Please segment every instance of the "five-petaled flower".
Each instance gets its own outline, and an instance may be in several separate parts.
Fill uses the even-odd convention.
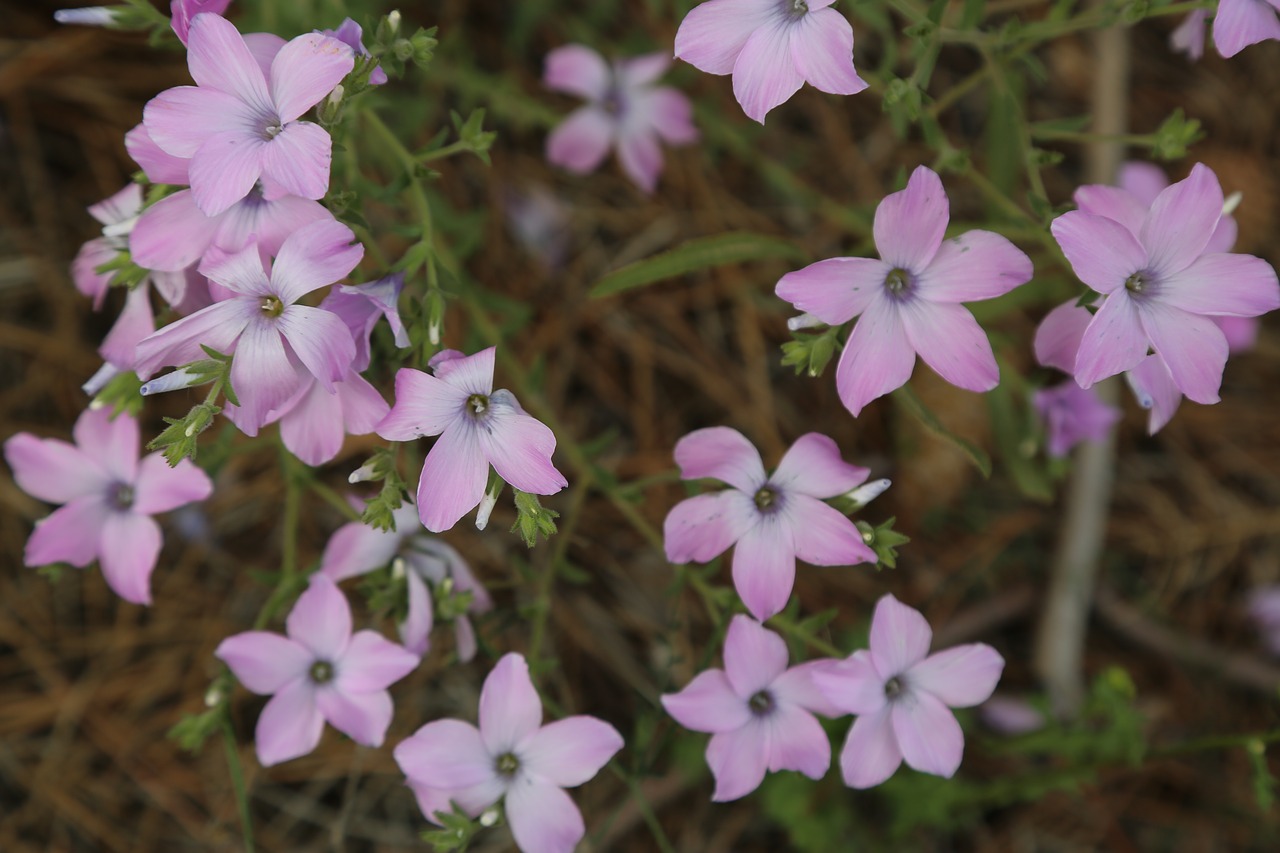
[[[819,780],[830,766],[830,742],[813,713],[831,717],[840,713],[814,686],[811,674],[826,663],[817,661],[788,668],[788,652],[782,638],[741,613],[732,619],[724,645],[724,670],[710,669],[699,674],[680,692],[660,697],[664,707],[683,727],[713,734],[705,754],[716,781],[714,801],[732,801],[757,789],[767,771],[794,770]]]
[[[950,384],[973,391],[989,391],[997,385],[1000,373],[990,344],[978,321],[959,303],[989,299],[1006,293],[1032,278],[1032,261],[1005,238],[993,232],[974,230],[949,240],[942,239],[949,221],[949,203],[938,174],[921,165],[913,172],[905,189],[886,196],[877,208],[873,226],[874,241],[882,258],[831,258],[786,275],[777,283],[776,295],[826,324],[840,325],[859,315],[840,357],[836,377],[840,399],[856,417],[867,403],[905,384],[913,372],[916,354]]]
[[[409,368],[400,368],[395,379],[395,405],[377,427],[378,436],[394,441],[411,441],[424,436],[440,436],[426,457],[417,489],[417,505],[422,524],[433,533],[449,529],[464,515],[479,504],[485,493],[490,466],[512,487],[532,494],[553,495],[568,484],[550,460],[557,442],[550,429],[524,411],[512,393],[504,389],[492,390],[496,348],[491,347],[469,356],[454,350],[440,351],[429,363],[435,375]]]
[[[150,517],[208,497],[213,490],[208,475],[185,459],[172,469],[159,452],[139,459],[139,425],[126,413],[113,418],[109,408],[87,410],[77,419],[73,432],[75,444],[18,433],[4,443],[4,454],[19,486],[35,498],[65,505],[38,523],[26,545],[23,562],[32,567],[62,561],[81,568],[97,559],[109,586],[124,599],[135,603],[150,604],[149,578],[156,565],[162,542],[160,526]]]
[[[429,819],[438,811],[448,812],[450,801],[474,817],[501,800],[517,846],[524,853],[570,853],[586,832],[582,815],[563,788],[579,786],[592,778],[623,745],[623,739],[614,727],[592,716],[579,715],[542,725],[542,706],[522,655],[510,653],[502,657],[484,682],[479,702],[479,727],[458,720],[448,719],[429,723],[395,748],[394,755]]]
[[[823,92],[846,95],[862,91],[868,84],[857,75],[853,63],[853,30],[847,19],[830,7],[835,0],[709,0],[690,11],[679,27],[675,40],[675,55],[707,73],[732,76],[734,95],[750,119],[763,123],[767,112],[788,100],[806,81]]]
[[[1121,415],[1118,409],[1101,401],[1098,397],[1095,389],[1083,389],[1071,379],[1056,386],[1039,390],[1033,395],[1033,404],[1046,426],[1048,453],[1054,457],[1064,457],[1077,444],[1083,441],[1101,442]]]
[[[380,747],[392,719],[393,703],[387,688],[413,670],[421,658],[369,629],[352,634],[351,612],[346,598],[328,576],[316,573],[286,619],[287,636],[261,631],[244,632],[224,639],[214,652],[248,690],[261,695],[272,695],[258,719],[255,738],[258,759],[266,767],[310,753],[319,744],[325,720],[361,745]]]
[[[815,432],[804,435],[791,446],[772,475],[766,474],[760,454],[742,434],[724,426],[690,432],[677,443],[674,454],[684,479],[715,478],[734,487],[693,497],[676,504],[664,521],[665,555],[674,563],[711,561],[736,543],[732,572],[736,590],[752,614],[762,621],[781,611],[791,594],[797,558],[816,565],[836,566],[878,561],[852,520],[822,501],[849,492],[866,480],[869,470],[843,462],[834,440]]]
[[[595,170],[613,145],[625,172],[640,189],[651,193],[664,166],[659,139],[675,145],[695,142],[699,135],[692,122],[692,106],[683,94],[672,88],[653,85],[671,63],[665,54],[652,54],[614,62],[612,69],[597,52],[583,45],[566,45],[550,52],[545,59],[544,84],[549,88],[585,98],[590,102],[572,113],[547,137],[546,152],[548,161],[581,175]]]

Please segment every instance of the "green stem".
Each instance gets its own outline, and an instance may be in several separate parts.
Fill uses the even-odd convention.
[[[281,606],[290,596],[297,585],[297,544],[301,496],[300,479],[293,458],[281,443],[280,450],[281,469],[284,476],[285,494],[282,518],[281,575],[274,589],[255,619],[254,630],[262,630],[270,623]]]
[[[551,557],[538,579],[535,596],[536,606],[533,619],[528,655],[530,660],[538,661],[544,641],[551,607],[551,594],[555,578],[566,555],[571,537],[593,483],[591,474],[587,473],[575,485],[570,504],[565,513],[565,520],[557,533]]]
[[[254,836],[250,809],[243,771],[237,748],[237,742],[228,711],[224,707],[222,718],[223,737],[231,782],[241,823],[245,849],[249,853],[254,851]]]
[[[610,763],[609,768],[627,784],[640,814],[650,831],[661,853],[675,853],[675,849],[665,833],[639,783],[635,778],[614,765]]]
[[[1263,744],[1280,742],[1280,728],[1269,732],[1250,734],[1209,736],[1190,740],[1151,750],[1146,754],[1148,758],[1168,757],[1203,751],[1243,747],[1248,748],[1255,744]]]

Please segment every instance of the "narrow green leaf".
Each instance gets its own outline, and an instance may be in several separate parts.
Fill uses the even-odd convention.
[[[904,385],[892,394],[895,401],[905,410],[917,418],[928,431],[950,443],[966,455],[985,478],[990,478],[992,465],[989,455],[970,441],[949,431],[930,409],[929,410],[909,386]]]
[[[776,258],[804,259],[798,249],[790,242],[769,236],[742,232],[731,233],[690,240],[673,249],[624,266],[608,274],[598,281],[589,294],[594,298],[613,295],[628,290],[688,273],[731,263]]]

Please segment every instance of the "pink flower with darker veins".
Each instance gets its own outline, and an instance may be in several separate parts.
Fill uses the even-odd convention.
[[[151,516],[209,497],[213,485],[205,473],[185,459],[172,469],[159,452],[139,459],[139,426],[127,413],[112,418],[109,408],[87,410],[77,419],[73,432],[75,445],[18,432],[4,443],[4,455],[20,488],[38,499],[65,505],[38,523],[25,548],[24,563],[33,567],[62,561],[81,568],[97,559],[112,590],[128,601],[143,604],[151,603],[149,581],[162,545],[161,529]]]
[[[479,702],[479,727],[454,719],[430,722],[396,747],[393,753],[429,820],[438,811],[450,812],[450,801],[474,818],[501,799],[517,846],[524,853],[570,853],[586,833],[582,815],[564,789],[588,782],[625,744],[614,727],[592,716],[579,715],[542,725],[542,705],[521,655],[512,652],[501,658],[484,682]]]
[[[376,427],[379,436],[392,441],[411,441],[424,436],[440,436],[427,455],[417,489],[417,505],[422,524],[433,533],[448,530],[484,497],[490,466],[512,487],[531,494],[550,495],[562,490],[568,483],[551,461],[556,442],[550,429],[524,411],[510,390],[493,390],[496,347],[468,356],[454,350],[443,350],[429,361],[434,375],[403,367],[396,374],[394,408]]]
[[[826,662],[813,662],[787,668],[788,654],[783,639],[747,616],[735,615],[729,627],[724,646],[724,668],[703,671],[680,692],[660,697],[666,711],[686,728],[713,734],[705,754],[716,781],[713,800],[721,802],[737,799],[755,790],[763,781],[766,771],[796,770],[815,780],[823,777],[830,765],[830,741],[813,713],[831,717],[841,713],[813,686],[812,673]]]
[[[625,172],[641,190],[652,193],[664,165],[659,140],[681,145],[697,141],[699,134],[692,122],[692,106],[683,94],[672,88],[653,85],[671,64],[664,54],[652,54],[614,62],[612,69],[595,50],[576,44],[559,48],[546,55],[544,81],[548,88],[585,98],[590,102],[567,117],[547,138],[546,153],[548,161],[581,175],[596,170],[613,145]]]
[[[225,638],[214,652],[248,690],[260,695],[273,695],[258,719],[254,741],[260,763],[266,767],[308,754],[317,747],[326,721],[361,745],[381,747],[394,712],[388,687],[415,669],[421,658],[369,629],[352,634],[351,612],[345,596],[327,576],[316,573],[286,619],[287,636],[261,631],[249,631]]]
[[[963,732],[949,708],[975,707],[990,697],[1003,671],[1004,659],[986,644],[970,644],[927,655],[933,632],[920,612],[899,602],[893,595],[886,595],[877,603],[872,620],[869,651],[857,651],[843,661],[827,663],[812,674],[818,691],[840,710],[858,715],[841,752],[841,766],[845,784],[855,788],[869,788],[890,778],[903,761],[918,771],[950,778],[960,766],[964,742]]]
[[[1003,237],[992,232],[977,230],[943,241],[949,218],[949,202],[938,174],[922,165],[913,172],[905,189],[886,196],[876,210],[872,235],[882,258],[832,258],[785,275],[777,284],[776,295],[825,324],[837,326],[859,317],[845,345],[837,367],[836,382],[841,401],[855,417],[871,401],[904,385],[912,374],[917,354],[941,377],[957,387],[979,392],[992,390],[999,382],[998,366],[985,332],[962,303],[1001,296],[1029,280],[1034,270],[1028,256]]]
[[[190,159],[189,177],[195,204],[209,217],[220,213],[245,196],[261,178],[269,201],[285,193],[318,200],[328,189],[332,142],[328,133],[318,125],[298,119],[329,94],[354,67],[353,50],[339,40],[313,33],[298,36],[278,50],[266,75],[245,39],[231,23],[214,14],[199,14],[191,24],[188,63],[196,85],[172,88],[157,95],[144,107],[144,124],[152,140],[169,155]]]
[[[222,15],[230,5],[231,0],[171,0],[170,6],[171,12],[171,27],[183,45],[187,45],[189,41],[189,33],[194,17],[201,13],[210,13],[216,15]]]
[[[822,501],[852,491],[867,479],[868,470],[843,462],[834,440],[815,432],[804,435],[791,446],[772,475],[766,474],[760,454],[742,434],[727,427],[712,427],[687,434],[676,444],[675,457],[683,479],[715,478],[734,487],[696,496],[676,504],[664,521],[665,556],[674,563],[710,561],[735,545],[732,570],[735,588],[752,615],[763,621],[781,611],[792,593],[796,558],[818,565],[836,566],[878,561],[852,520]]]
[[[849,95],[862,91],[868,84],[857,75],[853,63],[853,32],[848,20],[830,7],[835,0],[710,0],[694,8],[681,23],[675,38],[675,56],[710,74],[732,76],[734,95],[749,117],[763,124],[767,113],[789,99],[805,82],[826,93]]]

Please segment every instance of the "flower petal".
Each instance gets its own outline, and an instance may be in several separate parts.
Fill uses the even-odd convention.
[[[104,499],[95,495],[76,498],[37,523],[25,546],[24,563],[28,566],[40,566],[56,562],[64,562],[77,567],[85,567],[100,555],[102,533],[110,511]]]
[[[263,73],[236,27],[220,15],[207,14],[203,16],[197,15],[191,24],[188,37],[188,64],[191,75],[199,87],[225,92],[260,111],[267,112],[272,108]]]
[[[873,300],[884,291],[886,278],[893,268],[882,260],[869,258],[830,258],[785,275],[777,283],[775,290],[778,297],[790,303],[799,311],[811,314],[829,325],[838,326],[867,310]]]
[[[230,254],[216,248],[210,249],[205,255],[198,270],[212,281],[239,295],[262,297],[277,296],[277,289],[268,277],[258,247],[251,244]],[[252,302],[250,311],[257,313],[260,303]]]
[[[776,14],[776,1],[768,0],[710,0],[697,6],[689,12],[679,26],[674,43],[675,56],[710,74],[725,75],[732,73],[739,55],[751,35]]]
[[[672,63],[671,55],[664,51],[660,51],[617,61],[617,79],[620,87],[631,92],[642,91],[657,81],[670,67]]]
[[[686,435],[677,442],[674,451],[675,460],[681,471],[681,477],[686,480],[709,478],[721,480],[748,494],[753,494],[767,481],[763,465],[757,449],[739,431],[726,427],[712,427],[697,430]]]
[[[892,776],[903,761],[891,720],[892,706],[886,705],[878,711],[860,716],[856,719],[846,739],[840,758],[843,780],[847,786],[857,789],[869,788],[880,784]]]
[[[168,154],[153,141],[148,133],[144,124],[140,123],[125,135],[125,145],[129,155],[142,170],[150,182],[178,185],[185,185],[189,183],[188,174],[189,160]]]
[[[129,237],[129,246],[133,259],[139,266],[153,270],[178,271],[198,262],[214,238],[220,220],[208,216],[196,205],[193,193],[189,190],[182,190],[155,203],[142,213]]]
[[[491,755],[497,756],[510,751],[539,728],[542,718],[542,704],[530,678],[526,661],[519,653],[508,653],[501,658],[487,677],[482,688],[479,707],[479,729],[485,746]]]
[[[1079,186],[1072,197],[1080,210],[1086,213],[1111,219],[1121,224],[1135,237],[1139,235],[1154,196],[1144,202],[1137,197],[1130,191],[1119,186],[1093,184]],[[1145,164],[1125,164],[1129,165],[1147,165]],[[1119,180],[1123,184],[1123,177]]]
[[[345,324],[337,315],[323,309],[296,304],[287,307],[274,323],[278,332],[287,341],[299,360],[330,394],[336,393],[336,384],[345,378],[355,357],[355,345]]]
[[[1226,339],[1220,328],[1209,318],[1183,311],[1148,299],[1139,305],[1138,312],[1142,327],[1150,339],[1152,347],[1162,358],[1177,386],[1188,399],[1204,404],[1218,403],[1222,376],[1229,352]]]
[[[189,172],[192,193],[196,206],[209,217],[221,214],[248,194],[263,173],[266,155],[271,146],[260,138],[239,129],[212,134],[192,156]]]
[[[800,89],[804,81],[793,60],[791,48],[792,27],[789,22],[779,16],[759,25],[747,39],[733,66],[732,82],[734,94],[747,116],[762,124],[768,112],[786,101]]]
[[[1086,308],[1080,306],[1073,300],[1056,307],[1046,316],[1037,329],[1034,340],[1034,349],[1037,360],[1041,365],[1055,368],[1069,374],[1073,374],[1082,338],[1093,317]]]
[[[1184,270],[1161,279],[1153,297],[1164,303],[1193,314],[1218,316],[1255,317],[1280,307],[1280,287],[1275,269],[1263,259],[1243,254],[1207,254],[1199,257]]]
[[[890,593],[879,599],[873,614],[870,635],[870,655],[874,666],[884,680],[900,675],[924,659],[928,651],[932,636],[931,627],[919,611],[900,602]]]
[[[1168,177],[1160,167],[1153,164],[1130,160],[1119,167],[1116,180],[1117,186],[1130,194],[1145,208],[1149,208],[1156,198],[1169,184]],[[1102,211],[1088,211],[1113,218],[1118,218]],[[1139,221],[1135,234],[1140,232],[1141,223]]]
[[[1148,265],[1148,254],[1136,237],[1123,225],[1111,219],[1079,211],[1070,211],[1056,218],[1049,228],[1077,276],[1088,286],[1098,292],[1106,294],[1123,287],[1127,278],[1134,273],[1145,269]]]
[[[286,628],[289,638],[303,645],[319,660],[335,664],[343,658],[351,637],[351,612],[347,600],[331,579],[322,574],[313,574],[308,588],[301,594],[286,620]]]
[[[1126,373],[1125,377],[1140,406],[1151,411],[1148,420],[1148,434],[1153,435],[1165,426],[1176,412],[1182,399],[1182,392],[1174,382],[1162,358],[1157,354],[1150,354],[1139,365]]]
[[[842,715],[841,710],[832,703],[818,688],[813,679],[814,675],[828,668],[834,663],[839,662],[829,659],[819,659],[793,666],[783,673],[770,685],[770,691],[777,702],[793,704],[815,714],[834,718]]]
[[[783,770],[795,770],[815,780],[823,778],[831,763],[831,744],[821,725],[813,715],[797,706],[780,704],[766,717],[769,732],[767,768],[772,772]]]
[[[1266,3],[1255,0],[1221,0],[1213,21],[1212,34],[1215,46],[1221,55],[1228,58],[1234,56],[1246,47],[1263,41],[1280,39],[1280,22],[1273,7]]]
[[[929,693],[914,690],[910,696],[904,696],[889,706],[893,731],[904,759],[908,765],[919,771],[950,778],[958,768],[963,754],[963,733],[952,712],[938,699]]]
[[[255,745],[260,765],[267,767],[311,753],[319,743],[324,728],[324,718],[315,701],[315,692],[307,678],[299,678],[279,690],[265,706],[258,720],[255,733]]]
[[[706,751],[706,759],[716,781],[712,800],[718,802],[724,802],[738,799],[755,790],[762,783],[767,767],[769,755],[767,730],[762,722],[757,719],[753,719],[744,726],[733,731],[713,734]]]
[[[560,787],[574,787],[592,779],[624,745],[623,738],[614,727],[594,717],[579,715],[553,722],[535,731],[518,745],[520,760],[527,771]]]
[[[614,136],[616,122],[607,112],[594,106],[586,106],[575,110],[551,132],[546,141],[546,159],[551,163],[576,174],[587,174],[597,169],[607,155]]]
[[[302,388],[305,382],[305,373],[286,349],[277,325],[267,320],[256,318],[247,324],[237,346],[230,371],[233,388],[240,402],[243,419],[236,421],[243,431],[251,435],[267,421],[270,413],[279,409]]]
[[[73,428],[73,437],[78,448],[89,458],[99,461],[103,469],[117,481],[132,485],[137,479],[140,440],[138,422],[130,415],[115,416],[109,408],[85,410],[77,420]]]
[[[398,626],[398,631],[404,647],[414,654],[420,656],[425,655],[430,647],[430,635],[434,621],[434,611],[431,593],[426,583],[418,573],[411,571],[406,576],[408,607],[406,618]],[[469,659],[459,651],[460,660],[465,661]],[[459,624],[467,618],[463,616],[457,619]]]
[[[741,614],[734,616],[727,631],[724,648],[725,674],[735,693],[743,700],[748,700],[758,692],[765,689],[787,669],[788,653],[785,643],[779,635],[765,628],[758,622]]]
[[[931,655],[907,671],[905,677],[911,688],[927,691],[949,706],[959,708],[975,706],[990,698],[1002,674],[1005,662],[1001,655],[988,645],[979,643],[957,646]]]
[[[423,372],[410,368],[399,368],[395,381],[395,402],[390,411],[376,426],[376,433],[383,438],[394,441],[410,441],[423,436],[440,435],[460,418],[468,395],[466,391]]]
[[[393,755],[402,771],[412,780],[428,784],[453,786],[459,789],[485,783],[495,778],[494,758],[486,748],[476,727],[458,720],[444,719],[424,725],[413,735],[396,746]]]
[[[336,666],[336,675],[333,682],[336,689],[349,694],[358,694],[382,691],[414,670],[421,661],[420,656],[412,653],[374,631],[365,630],[354,633]]]
[[[905,189],[886,196],[877,207],[873,225],[875,244],[883,260],[892,267],[916,274],[927,268],[940,247],[949,219],[949,201],[939,176],[928,167],[918,166],[912,174]]]
[[[567,486],[567,480],[555,467],[551,460],[556,444],[555,436],[546,425],[523,412],[509,391],[499,390],[489,397],[488,418],[480,423],[481,429],[477,430],[479,444],[484,456],[502,479],[521,491],[542,495],[554,494]]]
[[[473,424],[460,421],[441,435],[426,457],[417,489],[416,500],[421,521],[429,531],[437,533],[450,529],[482,499],[488,478],[489,464],[479,444],[477,432]]]
[[[193,502],[204,500],[212,494],[213,484],[207,474],[188,460],[181,460],[178,465],[171,468],[161,453],[154,453],[142,458],[136,480],[132,508],[134,512],[149,515],[166,512]]]
[[[318,125],[304,121],[295,121],[288,124],[272,139],[263,145],[261,157],[261,175],[275,184],[284,192],[267,194],[276,198],[287,193],[309,199],[320,199],[325,195],[329,185],[332,151],[332,141],[328,133]]]
[[[1166,275],[1184,269],[1203,252],[1222,214],[1224,197],[1216,175],[1204,164],[1196,164],[1187,178],[1165,188],[1153,202],[1139,237],[1149,256],[1152,269]]]
[[[814,668],[811,678],[818,691],[841,712],[859,715],[877,714],[886,704],[885,684],[886,680],[877,670],[868,651],[860,649],[845,660],[825,662]]]
[[[870,303],[856,323],[839,360],[836,376],[837,389],[842,403],[856,417],[868,403],[904,385],[914,370],[916,354],[908,340],[896,306],[883,297]]]
[[[853,521],[834,508],[816,498],[801,494],[788,495],[784,509],[791,527],[797,559],[818,566],[849,566],[864,563],[875,564],[879,558],[867,544]]]
[[[213,89],[207,89],[190,86],[180,86],[163,91],[144,106],[144,126],[151,139],[162,151],[171,156],[184,159],[193,157],[207,139],[218,133],[233,132],[251,135],[261,121],[252,108],[233,95]]]
[[[638,114],[643,109],[644,122],[652,127],[665,142],[678,145],[696,142],[701,135],[693,121],[693,110],[692,103],[682,92],[670,87],[657,87],[638,99],[634,109]]]
[[[314,660],[312,653],[299,643],[278,634],[262,631],[248,631],[225,638],[214,651],[214,656],[223,661],[245,688],[258,695],[271,695],[282,689],[288,682],[306,675]]]
[[[334,385],[335,393],[329,393],[313,376],[307,376],[301,392],[272,413],[271,419],[279,419],[280,435],[286,448],[303,462],[314,467],[334,459],[341,449],[345,436],[342,401],[338,391],[348,383],[344,382]]]
[[[795,570],[795,556],[791,533],[778,516],[766,516],[741,537],[734,550],[732,573],[735,588],[750,613],[760,620],[765,620],[781,611],[789,599],[794,582]]]
[[[330,538],[324,549],[319,570],[335,582],[367,573],[388,564],[394,556],[402,539],[413,531],[401,529],[397,518],[397,529],[393,531],[379,530],[358,521],[343,525]]]
[[[636,186],[646,193],[652,193],[663,168],[664,162],[663,154],[656,133],[648,127],[621,135],[618,140],[618,156],[624,171]]]
[[[1086,328],[1081,340],[1072,374],[1080,386],[1087,389],[1100,380],[1137,366],[1147,354],[1149,340],[1133,301],[1122,287],[1105,300]]]
[[[752,718],[747,702],[735,692],[723,670],[709,669],[698,674],[685,688],[674,694],[664,694],[661,698],[662,706],[681,726],[694,731],[713,733],[733,731],[747,724]]]
[[[963,305],[914,299],[899,304],[899,314],[909,343],[929,366],[945,380],[958,387],[977,392],[984,392],[995,388],[999,381],[999,370],[987,334]]]
[[[915,287],[919,298],[937,303],[957,303],[983,300],[1001,296],[1030,280],[1033,274],[1033,266],[1029,257],[1004,237],[989,231],[974,230],[942,242],[928,267],[916,276]]]
[[[599,101],[605,99],[612,81],[612,71],[598,52],[582,44],[570,44],[554,49],[547,54],[544,60],[543,84],[549,89],[578,96],[590,101]]]
[[[796,493],[820,499],[831,498],[854,489],[867,479],[870,470],[844,462],[835,441],[826,435],[810,432],[797,439],[784,455],[769,483],[789,493]]]
[[[350,737],[356,742],[369,747],[381,747],[393,716],[393,703],[389,693],[385,690],[363,693],[347,693],[335,687],[327,689],[318,689],[315,693],[316,704],[322,715],[332,726]]]
[[[585,834],[585,827],[581,813],[568,795],[560,787],[525,776],[518,778],[506,794],[505,809],[517,847],[524,853],[571,853]]]
[[[850,95],[861,91],[869,85],[857,75],[853,62],[854,35],[850,23],[842,14],[830,9],[815,10],[811,8],[792,27],[790,46],[792,62],[803,79],[821,91],[833,94]]]
[[[350,47],[337,39],[318,33],[307,33],[294,38],[282,47],[272,61],[270,75],[270,90],[276,113],[282,122],[292,122],[321,101],[354,69],[354,53]]]
[[[667,558],[671,563],[707,562],[717,557],[738,541],[747,530],[756,523],[759,514],[749,497],[736,489],[725,490],[696,496],[680,502],[668,513],[663,525],[664,546]]]
[[[57,439],[40,439],[28,433],[17,433],[4,442],[4,455],[17,484],[23,491],[40,500],[57,504],[67,503],[77,498],[89,495],[102,496],[110,482],[110,477],[94,458],[71,444]]]

